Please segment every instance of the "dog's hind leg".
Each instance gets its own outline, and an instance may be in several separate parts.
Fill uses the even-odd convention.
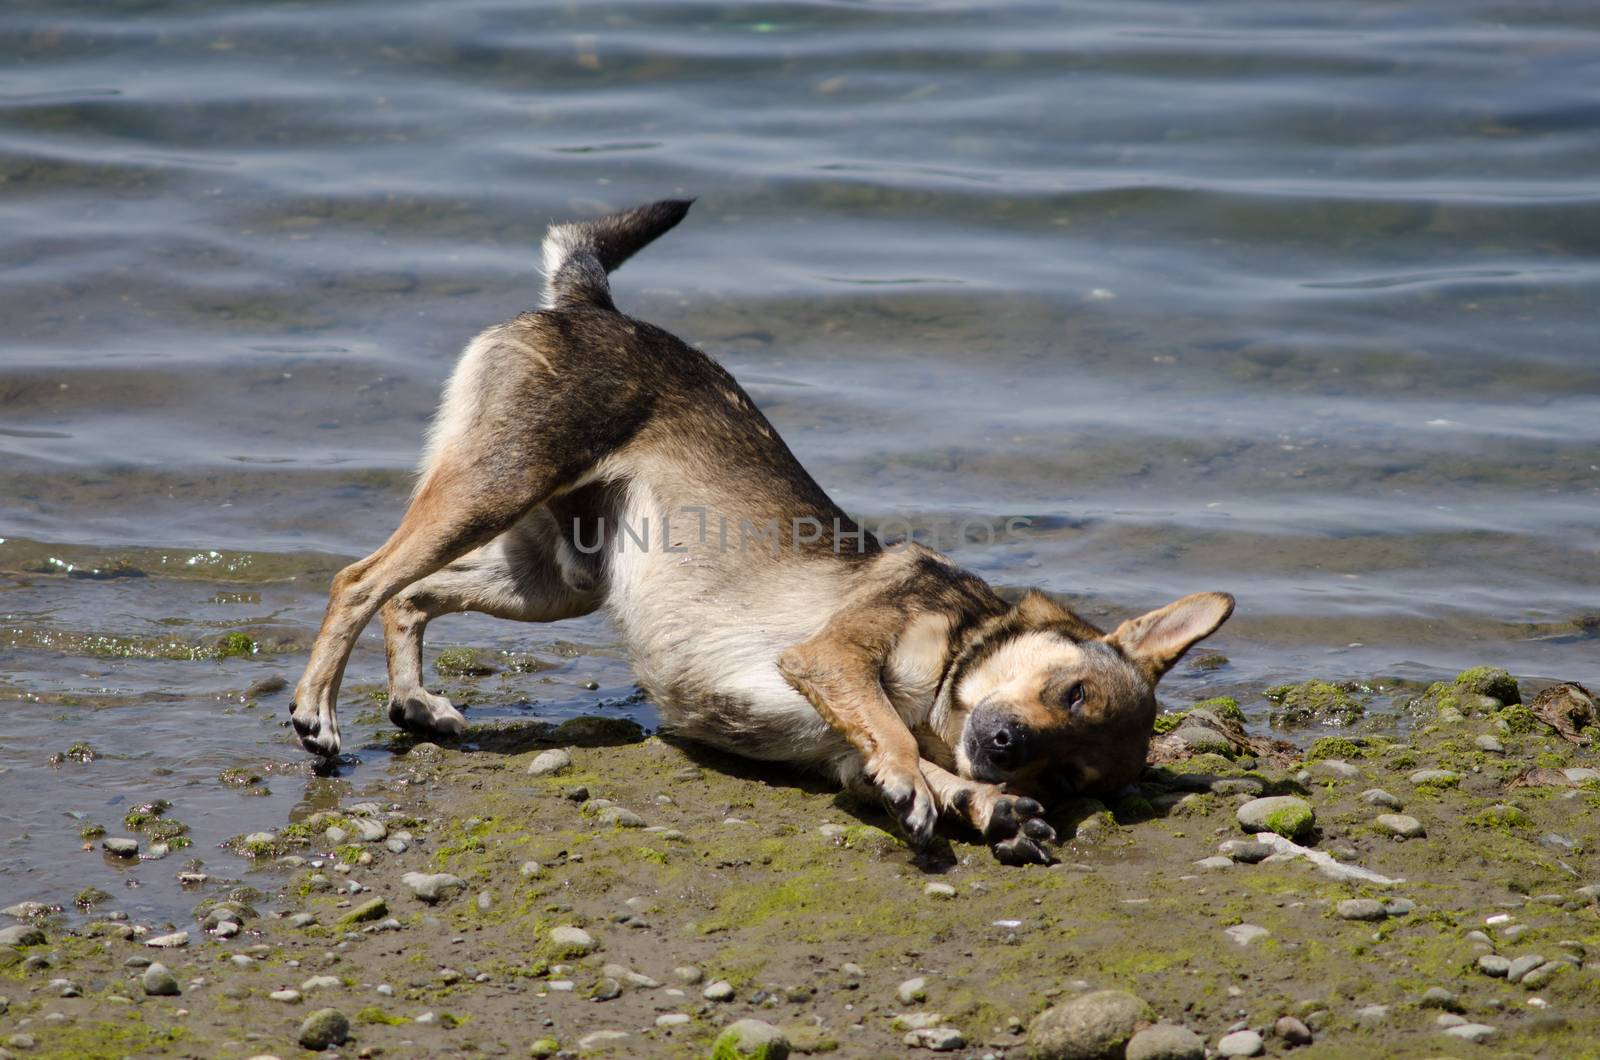
[[[472,611],[516,621],[547,622],[589,614],[599,606],[604,596],[594,585],[575,587],[563,572],[560,557],[561,541],[553,515],[543,506],[496,539],[404,589],[381,609],[390,686],[389,718],[397,725],[410,731],[449,736],[461,735],[467,721],[448,699],[423,687],[422,648],[426,623],[440,615]]]

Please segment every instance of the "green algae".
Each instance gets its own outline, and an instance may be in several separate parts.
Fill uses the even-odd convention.
[[[1282,727],[1294,727],[1317,723],[1333,725],[1348,725],[1360,719],[1365,713],[1364,705],[1343,687],[1322,680],[1309,680],[1299,684],[1275,686],[1266,690],[1265,695],[1278,706],[1270,715],[1272,724]]]
[[[1346,760],[1364,758],[1367,752],[1363,745],[1355,740],[1344,737],[1321,737],[1313,742],[1303,757],[1303,761],[1308,764],[1327,759]]]
[[[495,672],[495,667],[483,660],[481,652],[475,648],[450,648],[440,652],[434,662],[435,671],[441,676],[450,677],[479,677],[491,675]]]

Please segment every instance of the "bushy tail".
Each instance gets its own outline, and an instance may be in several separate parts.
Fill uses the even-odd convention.
[[[546,308],[585,306],[613,309],[607,275],[640,249],[676,225],[685,216],[693,200],[664,200],[590,221],[553,225],[547,232],[542,247],[546,284],[544,302]]]

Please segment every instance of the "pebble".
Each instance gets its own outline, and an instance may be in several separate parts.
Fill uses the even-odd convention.
[[[1479,971],[1488,976],[1502,978],[1508,975],[1512,962],[1507,958],[1494,954],[1485,954],[1478,957],[1477,964]]]
[[[1264,1043],[1261,1035],[1254,1031],[1246,1029],[1224,1035],[1217,1043],[1218,1055],[1224,1057],[1254,1057],[1264,1052]]]
[[[1336,915],[1341,919],[1363,921],[1381,921],[1389,915],[1383,902],[1373,899],[1358,899],[1341,900],[1336,907]]]
[[[136,839],[125,837],[107,837],[102,842],[102,846],[106,851],[114,856],[127,858],[136,857],[139,851],[139,844]]]
[[[145,994],[152,996],[178,996],[180,992],[179,985],[175,975],[163,964],[156,962],[149,965],[144,971],[141,977],[141,981]]]
[[[1273,848],[1267,844],[1251,839],[1231,839],[1219,845],[1219,852],[1235,861],[1253,864],[1263,861],[1273,853]]]
[[[914,1030],[904,1036],[903,1043],[914,1048],[922,1048],[937,1052],[947,1052],[963,1049],[966,1045],[966,1039],[959,1029],[952,1027],[934,1027]]]
[[[352,822],[361,841],[369,843],[380,842],[387,837],[387,827],[381,822],[368,817],[355,818]]]
[[[273,991],[268,995],[271,1000],[290,1004],[297,1003],[302,999],[302,995],[300,991],[290,988],[286,988]]]
[[[1487,753],[1496,754],[1502,754],[1506,751],[1503,743],[1493,735],[1484,734],[1477,737],[1474,742],[1479,749]]]
[[[1232,926],[1225,929],[1224,933],[1233,941],[1240,946],[1248,946],[1257,940],[1270,936],[1270,931],[1263,927],[1247,923]]]
[[[1224,796],[1241,795],[1257,796],[1264,792],[1265,786],[1261,780],[1249,777],[1238,777],[1234,778],[1219,778],[1210,782],[1207,788],[1211,793]]]
[[[548,937],[555,945],[562,956],[581,956],[595,951],[598,947],[597,943],[587,931],[574,926],[560,926],[551,930]]]
[[[1568,962],[1558,960],[1545,963],[1524,975],[1521,980],[1521,985],[1528,990],[1536,990],[1541,988],[1545,985],[1558,973],[1568,967]]]
[[[400,882],[409,889],[417,898],[426,903],[433,904],[450,897],[465,887],[465,881],[459,877],[448,873],[427,874],[416,872],[408,872],[401,876]]]
[[[553,776],[571,767],[572,761],[570,753],[562,749],[550,749],[542,752],[535,757],[528,767],[527,774],[535,776]]]
[[[1346,761],[1338,759],[1325,759],[1315,764],[1313,768],[1317,773],[1342,779],[1352,779],[1361,776],[1359,768]]]
[[[1372,788],[1361,793],[1359,797],[1362,801],[1371,805],[1381,806],[1398,811],[1404,808],[1404,802],[1396,796],[1381,788]]]
[[[320,975],[308,978],[301,985],[302,992],[311,993],[318,990],[343,987],[343,982],[339,978],[328,975]]]
[[[1480,1044],[1485,1041],[1496,1033],[1496,1029],[1489,1025],[1477,1023],[1466,1023],[1443,1030],[1446,1035]]]
[[[315,1051],[321,1051],[330,1047],[343,1044],[349,1037],[349,1020],[337,1009],[325,1008],[311,1013],[301,1024],[298,1040],[303,1047]]]
[[[1028,1033],[1029,1052],[1037,1060],[1061,1060],[1118,1055],[1132,1037],[1138,1024],[1148,1018],[1149,1008],[1143,1000],[1127,992],[1101,989],[1047,1009],[1034,1018]]]
[[[1507,980],[1514,983],[1521,981],[1525,975],[1544,964],[1545,960],[1543,956],[1535,954],[1529,954],[1517,958],[1511,961],[1507,971]]]
[[[599,980],[591,990],[589,994],[590,999],[597,1002],[603,1002],[613,1000],[621,996],[623,992],[622,985],[617,979],[607,977]]]
[[[908,1004],[917,1003],[926,1000],[926,979],[922,977],[914,977],[901,983],[897,989],[897,996],[901,1003]]]
[[[317,918],[314,914],[307,912],[302,912],[291,915],[287,921],[291,928],[300,929],[316,924],[318,922]]]
[[[929,896],[939,898],[948,899],[956,897],[957,893],[956,889],[947,883],[937,882],[929,882],[924,889],[924,893]]]
[[[0,945],[19,947],[44,944],[47,940],[45,933],[40,929],[31,925],[18,925],[0,929]]]
[[[1448,786],[1458,783],[1460,779],[1460,775],[1454,771],[1441,769],[1426,769],[1413,772],[1408,779],[1414,785],[1425,785]]]
[[[623,828],[641,828],[645,826],[645,821],[638,815],[632,811],[620,806],[610,806],[602,809],[597,818],[600,824]]]
[[[1425,992],[1420,1000],[1420,1007],[1427,1009],[1442,1009],[1448,1011],[1459,1011],[1461,1004],[1459,997],[1453,993],[1441,987],[1432,987]]]
[[[388,915],[387,901],[381,897],[377,897],[361,904],[352,909],[339,919],[339,923],[343,925],[352,925],[381,919]]]
[[[1374,819],[1374,824],[1379,830],[1387,834],[1404,839],[1422,838],[1426,836],[1426,828],[1416,817],[1400,814],[1383,814]]]
[[[1233,859],[1222,855],[1217,855],[1201,859],[1193,863],[1197,867],[1205,870],[1230,869],[1234,863]]]
[[[1291,1047],[1297,1047],[1312,1044],[1314,1036],[1305,1023],[1293,1016],[1286,1016],[1278,1018],[1274,1026],[1274,1033]]]
[[[1205,1053],[1204,1039],[1190,1029],[1171,1024],[1157,1024],[1136,1033],[1129,1041],[1124,1054],[1125,1060],[1204,1060]]]
[[[535,861],[525,861],[519,867],[519,874],[524,878],[536,878],[542,875],[543,871],[541,864]]]
[[[1416,909],[1415,901],[1405,898],[1394,898],[1384,902],[1384,908],[1387,915],[1392,917],[1407,916]]]
[[[912,1012],[895,1015],[891,1021],[891,1029],[899,1031],[909,1031],[929,1028],[937,1026],[943,1023],[945,1018],[942,1013],[934,1012]]]
[[[176,948],[186,946],[189,941],[189,934],[187,930],[179,931],[150,938],[146,940],[145,945],[158,948]]]
[[[1387,1019],[1390,1011],[1390,1005],[1373,1004],[1359,1008],[1355,1014],[1358,1022],[1365,1025],[1372,1025],[1380,1023]]]
[[[763,1060],[781,1060],[788,1055],[790,1047],[787,1039],[779,1029],[764,1021],[747,1018],[729,1024],[717,1037],[713,1046],[713,1055],[720,1057],[759,1057]]]
[[[608,1050],[628,1040],[630,1036],[627,1032],[612,1030],[603,1030],[590,1033],[579,1039],[577,1044],[580,1052],[585,1052]]]
[[[703,972],[699,968],[692,966],[677,966],[672,971],[673,976],[681,982],[687,985],[695,985],[703,980]]]
[[[666,1013],[656,1017],[655,1025],[659,1027],[669,1027],[685,1025],[691,1022],[691,1016],[681,1013]]]
[[[735,991],[731,983],[725,980],[717,980],[706,986],[702,992],[702,996],[707,1000],[715,1002],[725,1002],[733,999]]]
[[[1312,808],[1305,800],[1292,796],[1273,796],[1253,799],[1241,805],[1236,812],[1236,818],[1243,829],[1248,832],[1274,832],[1291,839],[1304,836],[1312,830],[1315,818]]]
[[[43,916],[49,912],[49,907],[42,903],[34,901],[24,901],[0,910],[4,914],[20,920],[27,920]]]

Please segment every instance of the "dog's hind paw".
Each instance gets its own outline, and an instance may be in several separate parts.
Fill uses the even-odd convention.
[[[467,719],[446,698],[418,688],[392,696],[389,707],[389,717],[394,724],[409,731],[444,737],[458,737],[466,732],[468,725]]]

